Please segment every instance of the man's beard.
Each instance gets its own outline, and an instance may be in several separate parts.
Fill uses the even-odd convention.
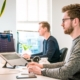
[[[71,34],[73,32],[74,28],[72,27],[72,23],[68,29],[63,32],[66,34]]]

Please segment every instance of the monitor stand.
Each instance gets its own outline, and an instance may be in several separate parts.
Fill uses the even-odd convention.
[[[12,67],[7,67],[7,62],[6,62],[3,67],[4,68],[15,69],[16,65],[15,65]]]

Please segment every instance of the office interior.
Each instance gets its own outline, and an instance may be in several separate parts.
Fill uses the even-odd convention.
[[[72,42],[72,38],[68,35],[64,34],[63,29],[61,25],[62,19],[62,15],[61,8],[66,5],[69,4],[75,3],[79,3],[80,1],[78,0],[74,1],[76,0],[65,1],[67,0],[60,0],[60,2],[57,0],[47,0],[48,4],[47,8],[48,6],[48,16],[47,14],[48,20],[46,20],[50,23],[51,27],[51,35],[53,35],[58,41],[60,49],[64,47],[70,48]],[[5,32],[3,31],[8,30],[12,31],[14,39],[15,51],[18,52],[17,41],[18,37],[17,39],[17,21],[18,23],[16,16],[17,18],[17,5],[19,0],[7,0],[6,3],[5,9],[1,17],[0,18],[0,26],[1,24],[0,28],[0,32]],[[0,9],[4,0],[0,0],[0,6],[1,4]],[[44,4],[45,2],[45,0],[44,0]]]
[[[80,3],[80,0],[68,0],[70,1],[64,0],[59,0],[61,1],[57,0],[47,0],[48,2],[48,11],[49,11],[47,16],[48,18],[48,22],[50,23],[51,27],[51,35],[53,35],[57,40],[59,44],[60,49],[64,47],[68,47],[66,48],[70,49],[72,42],[72,38],[68,35],[64,34],[63,29],[61,25],[62,19],[62,15],[61,8],[66,5],[74,3]],[[17,14],[17,8],[16,10],[17,4],[17,0],[6,0],[6,4],[5,9],[1,17],[0,18],[0,32],[5,32],[3,31],[10,30],[12,32],[14,40],[15,51],[18,52],[17,42],[18,40],[17,35],[18,37],[17,33],[18,29],[17,31],[17,18],[16,20]],[[4,0],[0,0],[0,10],[2,5],[2,4]]]

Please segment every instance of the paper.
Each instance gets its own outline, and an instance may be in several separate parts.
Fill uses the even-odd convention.
[[[9,74],[13,74],[21,72],[19,70],[9,69],[5,69],[1,68],[0,71],[0,75]]]

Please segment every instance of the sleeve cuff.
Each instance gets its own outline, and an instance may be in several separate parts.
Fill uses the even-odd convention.
[[[46,76],[46,70],[45,69],[41,69],[41,74],[44,76]]]

